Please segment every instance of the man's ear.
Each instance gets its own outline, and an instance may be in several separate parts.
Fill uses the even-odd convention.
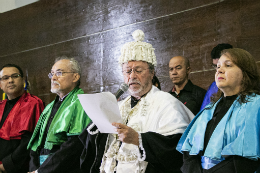
[[[187,67],[187,75],[189,75],[191,71],[191,68],[189,67]]]
[[[74,73],[74,77],[73,82],[77,82],[80,78],[80,75],[78,73]]]

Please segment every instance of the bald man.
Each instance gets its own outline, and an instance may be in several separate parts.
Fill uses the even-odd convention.
[[[177,56],[172,58],[169,62],[169,75],[174,85],[172,90],[169,93],[175,97],[183,103],[187,108],[191,110],[194,115],[196,115],[199,111],[204,97],[207,91],[193,84],[188,78],[189,74],[191,71],[189,60],[186,58],[181,56]]]

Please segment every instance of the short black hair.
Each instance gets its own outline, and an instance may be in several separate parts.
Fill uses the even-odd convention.
[[[21,76],[23,79],[23,72],[21,68],[17,65],[13,64],[7,64],[3,66],[2,67],[0,71],[4,70],[3,69],[3,68],[8,67],[14,67],[18,69]]]
[[[219,59],[221,57],[221,53],[224,49],[228,49],[233,48],[233,46],[227,43],[221,43],[223,44],[218,44],[217,46],[212,49],[211,54],[211,58],[214,59]]]

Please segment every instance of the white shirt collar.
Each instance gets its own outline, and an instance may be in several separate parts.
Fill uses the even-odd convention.
[[[63,101],[66,96],[69,95],[70,92],[61,98],[59,96],[59,101]]]

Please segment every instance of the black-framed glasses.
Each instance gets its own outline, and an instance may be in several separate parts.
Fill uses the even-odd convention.
[[[49,72],[48,76],[51,80],[54,75],[58,77],[64,76],[65,73],[76,73],[74,72],[70,72],[56,71],[58,72],[50,73]]]
[[[126,75],[131,75],[132,72],[134,72],[134,73],[139,75],[140,74],[144,71],[148,69],[149,68],[144,69],[140,68],[134,68],[132,69],[130,68],[126,70],[123,70],[123,74]]]
[[[1,78],[0,79],[2,81],[7,81],[11,76],[12,79],[16,79],[22,75],[20,74],[16,73],[11,75],[10,76],[6,75]]]

